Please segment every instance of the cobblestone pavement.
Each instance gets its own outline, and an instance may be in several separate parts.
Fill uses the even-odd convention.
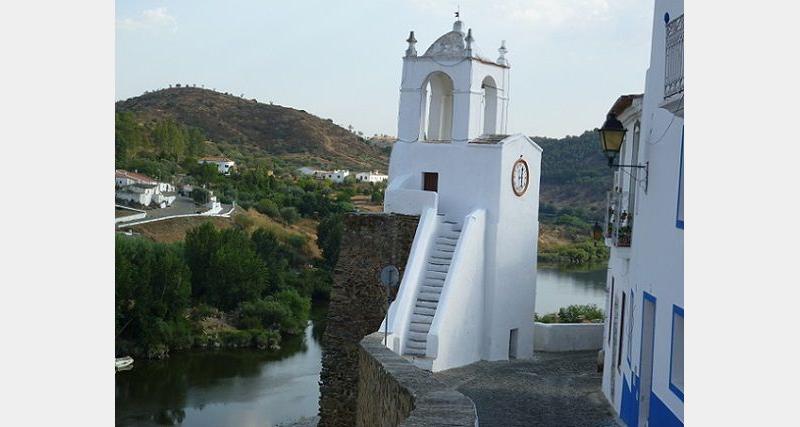
[[[463,367],[434,373],[434,377],[455,388],[472,399],[476,405],[480,427],[519,427],[540,426],[579,427],[606,427],[617,426],[612,410],[602,395],[601,386],[602,374],[596,371],[597,351],[554,353],[536,353],[533,359],[489,362],[483,361]]]

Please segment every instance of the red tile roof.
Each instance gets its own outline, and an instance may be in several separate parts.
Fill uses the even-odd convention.
[[[148,183],[153,184],[158,182],[154,179],[142,174],[119,169],[115,170],[115,178],[128,178],[140,183]]]
[[[224,156],[206,156],[198,160],[202,161],[223,162],[232,162],[234,161]]]

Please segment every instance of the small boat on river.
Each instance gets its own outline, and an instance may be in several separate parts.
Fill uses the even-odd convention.
[[[126,357],[116,358],[115,363],[115,367],[117,371],[122,370],[127,370],[132,368],[133,362],[133,358],[129,356],[124,356]]]

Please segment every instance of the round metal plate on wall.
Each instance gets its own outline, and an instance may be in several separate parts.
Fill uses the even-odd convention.
[[[399,281],[399,271],[394,265],[390,265],[385,267],[381,270],[380,277],[381,283],[385,286],[392,287],[396,286]]]

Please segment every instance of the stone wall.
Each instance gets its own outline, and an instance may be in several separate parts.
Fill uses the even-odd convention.
[[[433,378],[431,372],[418,368],[408,361],[389,350],[383,344],[383,334],[377,331],[362,340],[359,350],[359,377],[356,427],[378,427],[405,426],[412,427],[453,426],[473,427],[477,425],[477,416],[474,404],[469,398]]]
[[[322,341],[323,347],[322,370],[320,376],[320,427],[350,427],[355,425],[358,403],[359,343],[363,338],[379,329],[387,309],[385,288],[380,285],[379,276],[381,269],[391,263],[400,270],[401,278],[414,237],[419,217],[393,214],[350,214],[345,217],[339,260],[336,265],[326,328]]]
[[[556,352],[573,351],[600,350],[603,346],[604,323],[582,323],[566,324],[562,323],[550,324],[535,322],[534,327],[534,351]]]

